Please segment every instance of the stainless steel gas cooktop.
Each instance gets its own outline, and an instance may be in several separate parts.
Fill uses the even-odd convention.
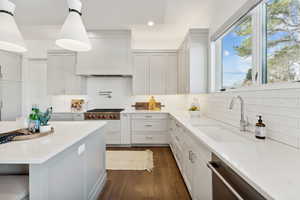
[[[84,115],[85,120],[120,120],[120,112],[121,112],[125,109],[91,109],[93,110],[88,110]]]

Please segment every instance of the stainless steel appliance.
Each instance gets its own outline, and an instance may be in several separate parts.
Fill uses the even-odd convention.
[[[265,200],[265,198],[259,193],[242,178],[238,175],[227,165],[213,153],[212,157],[212,161],[208,163],[208,167],[212,170],[213,195],[213,200]]]
[[[121,112],[125,109],[94,109],[88,111],[84,113],[84,119],[87,120],[104,120],[108,123],[105,127],[105,134],[106,144],[109,145],[120,145],[121,143]]]
[[[125,109],[92,109],[94,110],[90,110],[85,113],[84,114],[84,119],[87,120],[120,120],[120,113]]]

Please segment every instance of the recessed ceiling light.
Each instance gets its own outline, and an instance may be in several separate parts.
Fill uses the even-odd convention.
[[[150,26],[154,26],[156,24],[152,21],[148,21],[147,25]]]

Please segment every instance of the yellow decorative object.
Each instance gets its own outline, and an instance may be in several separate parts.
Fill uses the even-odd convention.
[[[194,106],[193,106],[188,110],[191,111],[199,111],[200,109],[200,107]]]
[[[156,107],[157,102],[156,101],[154,97],[152,95],[150,99],[149,98],[149,103],[148,110],[158,110],[160,109]]]

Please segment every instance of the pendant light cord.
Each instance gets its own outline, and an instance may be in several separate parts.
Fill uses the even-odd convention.
[[[4,10],[0,10],[0,13],[4,13],[8,14],[12,16],[13,16],[15,15],[11,12]]]
[[[79,14],[81,17],[82,15],[83,14],[79,11],[78,10],[69,8],[69,12],[75,12]]]

